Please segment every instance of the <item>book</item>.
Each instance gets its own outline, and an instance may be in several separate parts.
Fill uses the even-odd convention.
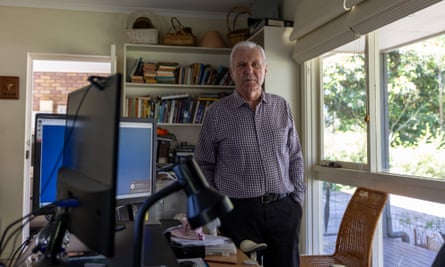
[[[206,101],[202,101],[198,99],[195,110],[195,113],[193,119],[193,123],[197,123],[198,124],[202,122],[202,118],[203,116],[206,103]]]
[[[135,73],[140,61],[142,61],[142,58],[138,58],[140,59],[136,59],[132,65],[129,69],[127,73],[127,81],[130,82],[131,82],[131,77],[134,76]]]
[[[293,23],[294,24],[292,20],[288,20],[272,18],[248,18],[248,26],[251,35],[255,33],[259,30],[265,26],[286,27],[293,27]]]
[[[190,96],[189,93],[185,92],[178,92],[176,93],[166,93],[159,95],[160,99],[163,100],[173,99],[182,98],[186,98]]]

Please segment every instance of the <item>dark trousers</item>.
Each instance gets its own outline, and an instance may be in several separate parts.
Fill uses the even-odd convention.
[[[258,243],[266,243],[269,247],[262,252],[264,267],[299,267],[299,252],[298,248],[302,211],[300,204],[296,203],[289,196],[282,199],[268,204],[264,204],[255,199],[232,199],[235,209],[221,219],[221,225],[220,229],[222,234],[231,238],[238,247],[242,241],[248,239]]]

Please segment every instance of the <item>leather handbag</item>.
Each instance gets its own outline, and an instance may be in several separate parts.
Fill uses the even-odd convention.
[[[197,37],[192,33],[192,29],[189,27],[184,27],[181,23],[176,17],[172,17],[171,20],[171,27],[168,33],[164,34],[162,37],[162,44],[167,45],[190,46],[195,46],[197,43]]]

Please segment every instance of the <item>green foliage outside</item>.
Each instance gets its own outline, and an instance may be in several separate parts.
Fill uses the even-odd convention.
[[[445,178],[445,142],[444,94],[445,86],[445,35],[443,35],[394,50],[384,54],[383,60],[386,70],[384,76],[386,88],[383,88],[387,94],[387,112],[386,125],[388,129],[386,137],[389,145],[389,167],[391,172],[438,178]],[[325,135],[334,135],[337,141],[342,135],[348,146],[343,147],[343,151],[336,151],[334,142],[324,145],[329,150],[332,146],[330,154],[342,160],[357,162],[366,161],[366,139],[359,133],[366,133],[366,89],[365,60],[363,54],[334,54],[323,59],[323,75]]]

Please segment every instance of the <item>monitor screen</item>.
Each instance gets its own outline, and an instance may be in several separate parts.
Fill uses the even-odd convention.
[[[50,243],[51,255],[54,259],[61,248],[53,242],[60,242],[61,236],[65,227],[76,237],[92,250],[111,258],[114,254],[116,192],[118,156],[119,127],[121,99],[121,74],[116,74],[108,77],[90,77],[89,80],[91,84],[68,94],[65,134],[63,154],[63,163],[58,172],[57,181],[57,200],[59,204],[64,200],[74,200],[78,205],[71,208],[59,210],[56,216],[56,232],[56,237]]]
[[[155,180],[156,142],[156,125],[153,119],[131,118],[121,118],[119,130],[118,159],[117,184],[116,193],[117,205],[132,204],[140,203],[151,194],[155,184]],[[34,149],[33,190],[33,211],[56,200],[57,171],[62,166],[63,160],[63,146],[66,120],[64,114],[54,114],[38,113],[35,118]]]
[[[35,119],[33,165],[33,189],[32,208],[34,210],[51,203],[56,200],[56,193],[57,175],[58,169],[62,166],[63,158],[63,148],[65,129],[65,114],[53,114],[37,113]]]
[[[155,184],[156,170],[156,125],[153,119],[131,118],[122,118],[120,124],[120,136],[118,150],[118,160],[117,189],[116,196],[118,205],[126,204],[141,203],[151,194]]]

